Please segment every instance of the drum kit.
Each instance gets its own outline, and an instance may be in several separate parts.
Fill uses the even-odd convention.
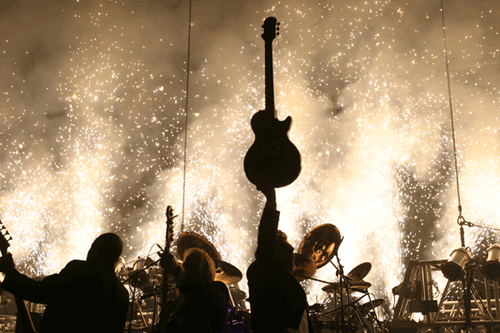
[[[328,294],[324,304],[314,304],[309,309],[309,314],[317,331],[347,331],[372,332],[379,323],[375,309],[384,303],[382,299],[372,299],[368,290],[372,284],[364,280],[372,268],[371,263],[365,262],[355,267],[345,276],[338,255],[338,249],[343,239],[338,228],[331,224],[323,224],[310,231],[304,238],[299,246],[298,253],[294,253],[294,267],[292,273],[299,282],[309,279],[325,283],[322,290]],[[228,324],[231,328],[226,332],[239,331],[249,332],[250,313],[247,307],[247,296],[245,292],[239,289],[238,284],[243,278],[242,272],[232,264],[222,260],[221,256],[213,244],[205,238],[193,232],[184,232],[177,238],[177,251],[180,258],[191,248],[197,248],[206,252],[213,260],[215,264],[215,281],[221,281],[228,287],[230,298],[230,312]],[[144,328],[152,327],[157,323],[162,286],[162,277],[163,271],[154,260],[147,258],[138,258],[130,267],[126,267],[124,260],[119,261],[116,271],[130,290],[139,290],[141,294],[139,298],[143,304],[135,303],[139,312],[137,321],[141,323]],[[333,265],[337,271],[338,280],[334,282],[323,281],[313,278],[314,273],[329,263]],[[168,287],[170,291],[167,296],[172,300],[178,297],[174,279],[170,278]],[[337,264],[332,263],[336,256]],[[363,304],[359,301],[367,299]]]
[[[299,247],[299,256],[304,256],[312,260],[314,267],[307,260],[296,261],[293,273],[298,280],[310,279],[327,284],[321,289],[328,294],[325,304],[315,304],[309,308],[309,313],[316,331],[337,331],[373,332],[381,324],[377,317],[376,308],[384,303],[383,299],[373,299],[368,290],[372,284],[364,280],[372,268],[371,263],[365,262],[357,266],[345,275],[337,253],[343,239],[338,228],[331,224],[323,224],[311,230],[302,241]],[[337,270],[338,281],[334,282],[322,281],[311,277],[318,270],[329,263]],[[336,256],[337,264],[332,261]],[[360,303],[366,297],[368,301]]]
[[[146,331],[158,324],[163,284],[163,269],[159,268],[159,260],[155,261],[149,257],[145,258],[140,257],[129,267],[125,264],[125,260],[121,257],[115,268],[115,272],[132,295],[138,295],[132,300],[137,311],[134,328]],[[233,265],[222,260],[221,256],[213,244],[204,237],[193,232],[185,232],[180,234],[177,240],[177,250],[179,258],[183,258],[185,253],[192,248],[197,248],[206,252],[215,264],[215,281],[223,282],[228,288],[230,299],[230,316],[229,321],[231,325],[245,325],[249,327],[249,321],[250,315],[245,303],[247,297],[246,293],[238,288],[237,284],[243,277],[241,271]],[[168,284],[168,299],[174,301],[178,296],[174,278],[169,275]],[[179,265],[183,263],[176,258]]]

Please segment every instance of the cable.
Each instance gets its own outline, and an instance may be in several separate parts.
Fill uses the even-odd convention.
[[[185,124],[184,147],[184,158],[183,177],[182,200],[182,215],[180,232],[182,233],[184,228],[185,208],[185,198],[186,184],[187,162],[187,150],[188,128],[189,102],[189,89],[190,67],[190,52],[191,36],[192,14],[192,0],[189,0],[189,21],[188,34],[187,57],[187,66],[186,89],[186,95],[185,118]]]
[[[446,72],[448,92],[449,102],[450,115],[452,135],[453,149],[454,162],[455,168],[456,182],[457,190],[458,206],[459,216],[458,220],[460,225],[460,220],[463,219],[462,214],[462,210],[459,180],[458,166],[456,148],[456,143],[454,121],[454,116],[452,104],[451,85],[450,81],[449,66],[448,53],[446,39],[446,29],[444,15],[444,11],[443,0],[441,0],[441,12],[443,33],[443,37],[445,58]]]

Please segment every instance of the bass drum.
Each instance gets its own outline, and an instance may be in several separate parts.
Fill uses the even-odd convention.
[[[152,258],[139,258],[134,262],[132,270],[129,274],[129,281],[132,286],[136,288],[142,289],[148,286],[152,280],[150,274],[150,268],[148,268],[153,262]]]
[[[244,309],[233,308],[229,310],[228,320],[221,333],[251,333],[250,324],[251,316],[249,311]]]
[[[240,289],[236,286],[230,286],[229,289],[230,294],[228,319],[222,333],[244,333],[251,332],[250,326],[250,322],[251,316],[249,311],[246,306],[246,302],[247,296],[245,292]]]

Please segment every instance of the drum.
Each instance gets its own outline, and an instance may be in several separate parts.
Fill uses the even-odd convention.
[[[250,311],[246,310],[237,308],[232,308],[234,309],[230,309],[227,322],[223,329],[222,333],[251,333],[250,325],[251,319]]]
[[[148,266],[154,261],[149,258],[140,258],[134,262],[132,271],[129,275],[130,284],[136,288],[141,288],[141,289],[145,287],[149,284],[150,280],[149,270]]]
[[[246,310],[247,308],[246,304],[247,294],[236,286],[230,286],[229,289],[230,294],[234,304],[234,307]]]
[[[125,269],[126,263],[125,258],[124,256],[120,256],[116,262],[114,268],[115,268],[114,270],[116,275],[119,276],[124,275],[122,274],[127,271]]]

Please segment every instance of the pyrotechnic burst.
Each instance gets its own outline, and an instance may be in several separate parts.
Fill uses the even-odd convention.
[[[406,265],[410,259],[443,259],[458,245],[457,194],[444,61],[440,2],[368,1],[305,3],[297,1],[193,2],[188,123],[185,127],[186,68],[188,2],[145,2],[141,5],[128,1],[100,1],[86,4],[68,1],[50,8],[40,5],[9,7],[1,19],[11,28],[2,29],[0,49],[2,81],[0,145],[0,216],[14,237],[13,250],[22,270],[34,276],[56,272],[70,259],[84,256],[93,238],[102,231],[115,231],[124,237],[129,261],[146,254],[154,244],[165,242],[165,208],[171,204],[178,214],[185,206],[185,216],[179,216],[175,231],[195,231],[212,241],[225,259],[245,272],[255,252],[257,227],[264,199],[244,177],[242,159],[253,139],[249,124],[252,115],[264,106],[264,43],[260,37],[262,19],[274,15],[281,23],[281,33],[274,44],[276,94],[278,118],[293,117],[290,137],[302,153],[303,171],[294,185],[278,190],[278,207],[281,212],[280,226],[297,249],[306,232],[323,223],[336,224],[344,238],[338,253],[347,271],[367,260],[374,266],[367,278],[377,298],[390,299],[390,290],[402,280]],[[498,56],[500,41],[496,21],[498,5],[490,1],[468,0],[445,5],[462,206],[467,219],[486,226],[499,226],[500,218],[495,211],[500,201],[498,114],[500,80]],[[467,243],[477,255],[497,239],[489,230],[467,229]],[[305,282],[311,304],[326,297],[318,282]],[[335,268],[325,265],[314,277],[335,281]],[[31,17],[33,21],[20,21],[21,17]],[[184,176],[184,151],[187,163]]]

